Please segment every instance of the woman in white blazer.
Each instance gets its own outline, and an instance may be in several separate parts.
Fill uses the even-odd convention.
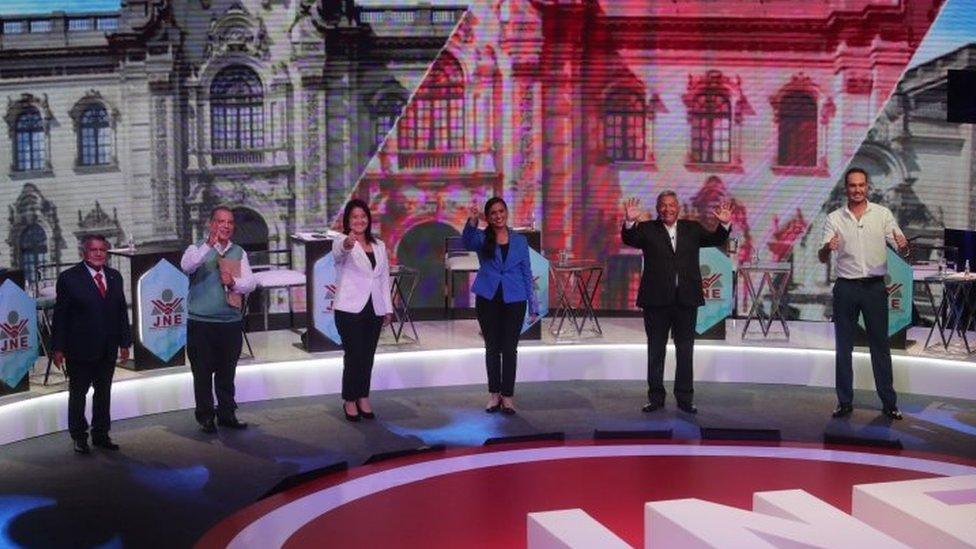
[[[337,274],[337,285],[334,302],[336,324],[344,348],[342,387],[345,418],[350,421],[376,418],[368,398],[374,357],[382,327],[390,321],[393,311],[391,298],[388,256],[384,244],[371,234],[371,216],[367,203],[354,198],[346,204],[343,215],[343,236],[336,239],[333,249]]]

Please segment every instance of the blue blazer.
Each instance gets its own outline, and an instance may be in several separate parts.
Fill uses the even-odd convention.
[[[504,300],[507,304],[527,300],[530,314],[538,314],[538,305],[534,290],[534,284],[530,261],[528,241],[524,236],[509,229],[509,250],[503,262],[500,246],[495,246],[494,257],[487,258],[481,254],[486,237],[485,231],[466,223],[461,237],[466,250],[479,252],[480,267],[471,290],[477,295],[487,299],[492,299],[497,291],[499,284],[502,284]]]

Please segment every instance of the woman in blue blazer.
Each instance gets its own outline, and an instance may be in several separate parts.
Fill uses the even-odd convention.
[[[481,214],[476,206],[472,206],[470,217],[463,230],[462,239],[467,250],[478,252],[480,266],[472,289],[476,296],[476,310],[486,349],[486,365],[490,397],[485,412],[492,413],[500,410],[506,414],[515,414],[513,399],[517,360],[517,346],[527,307],[534,322],[537,315],[538,305],[535,295],[527,238],[507,227],[508,214],[507,205],[501,197],[493,197],[483,206],[488,225],[484,230],[478,228]]]

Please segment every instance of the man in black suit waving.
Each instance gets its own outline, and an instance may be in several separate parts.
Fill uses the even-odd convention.
[[[699,259],[699,248],[722,245],[728,239],[732,214],[730,204],[721,203],[713,213],[721,224],[714,232],[707,231],[699,222],[677,219],[681,209],[675,192],[665,191],[658,196],[656,207],[659,220],[640,222],[639,200],[632,198],[624,202],[625,221],[621,234],[624,244],[641,249],[644,257],[644,266],[636,303],[643,311],[644,325],[648,340],[648,402],[641,410],[651,412],[663,407],[666,393],[663,383],[664,363],[669,332],[673,334],[676,350],[676,370],[674,391],[679,409],[692,414],[697,412],[693,399],[693,351],[698,307],[704,304]]]
[[[69,379],[68,424],[76,453],[86,454],[91,452],[87,441],[89,425],[85,417],[85,401],[89,387],[94,387],[91,428],[93,445],[104,449],[118,450],[119,446],[110,440],[110,391],[117,355],[121,364],[128,360],[131,337],[126,299],[123,292],[123,281],[119,272],[105,265],[109,246],[103,235],[87,235],[82,242],[83,261],[61,273],[56,284],[57,295],[53,323],[53,360],[60,369],[66,362]]]

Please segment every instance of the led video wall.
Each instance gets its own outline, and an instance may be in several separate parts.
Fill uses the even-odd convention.
[[[373,207],[376,227],[398,262],[421,270],[416,307],[443,307],[445,241],[459,233],[470,205],[500,194],[509,204],[512,225],[540,229],[545,253],[602,261],[607,271],[595,307],[606,310],[633,310],[641,257],[620,243],[621,202],[637,196],[652,218],[655,195],[670,188],[679,194],[684,216],[714,226],[710,211],[722,200],[734,204],[734,259],[788,262],[794,270],[788,306],[792,318],[824,320],[831,272],[815,258],[825,214],[841,204],[840,175],[854,163],[873,175],[873,199],[892,208],[906,232],[920,243],[938,241],[943,226],[972,227],[975,180],[970,126],[945,123],[945,70],[976,66],[974,0],[876,0],[809,2],[793,0],[531,2],[527,0],[425,3],[402,1],[131,0],[116,11],[54,15],[1,13],[0,92],[6,99],[6,132],[0,136],[0,200],[7,206],[8,222],[0,225],[0,264],[23,267],[74,259],[78,237],[98,230],[119,243],[182,243],[201,237],[202,219],[217,202],[232,205],[238,218],[238,240],[254,249],[290,248],[289,234],[334,227],[343,204],[351,196],[365,197]],[[287,311],[284,292],[273,308]],[[293,292],[298,310],[305,300]]]

